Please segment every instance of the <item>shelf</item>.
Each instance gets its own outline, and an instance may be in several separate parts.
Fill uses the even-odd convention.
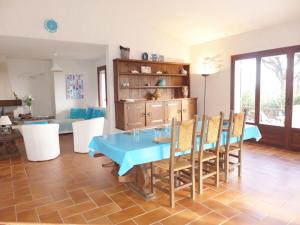
[[[178,65],[187,66],[191,65],[189,63],[179,62],[175,62],[159,61],[143,60],[127,59],[123,59],[118,58],[114,59],[114,61],[121,62],[137,63],[144,64],[162,64],[167,65],[165,64],[174,65]]]
[[[120,73],[120,75],[124,75],[135,76],[167,76],[182,77],[188,77],[188,75],[178,74],[163,74],[149,73],[150,74],[142,73]]]
[[[22,100],[0,100],[0,107],[11,106],[22,106]]]
[[[177,88],[181,88],[185,86],[182,85],[180,86],[135,86],[125,87],[121,87],[121,89],[158,89],[156,88],[162,89],[160,88],[164,89],[162,88],[168,89]]]

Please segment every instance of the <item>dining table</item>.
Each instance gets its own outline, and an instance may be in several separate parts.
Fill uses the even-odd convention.
[[[108,134],[101,136],[97,136],[93,137],[89,145],[89,156],[94,157],[101,156],[105,156],[109,158],[114,162],[113,170],[119,181],[124,182],[133,190],[141,195],[146,199],[150,199],[154,197],[151,191],[151,182],[150,163],[160,160],[167,159],[170,157],[170,142],[160,142],[154,141],[159,137],[170,137],[171,133],[171,129],[169,125],[164,127],[138,130]],[[243,139],[246,140],[254,139],[258,142],[261,138],[261,134],[258,127],[254,125],[245,124],[245,130]],[[220,142],[221,146],[226,144],[227,136],[227,129],[223,129]],[[206,144],[203,149],[210,149],[215,146],[211,144]],[[234,143],[238,141],[234,136],[229,142]],[[200,136],[198,136],[196,142],[198,147],[200,143]],[[177,154],[185,154],[188,152],[181,152]],[[201,124],[199,122],[199,130]]]

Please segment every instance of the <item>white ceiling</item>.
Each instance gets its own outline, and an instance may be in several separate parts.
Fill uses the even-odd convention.
[[[82,43],[48,40],[25,38],[2,36],[0,36],[0,55],[10,57],[22,58],[43,59],[51,59],[55,58],[59,59],[80,60],[92,60],[97,59],[105,55],[106,51],[106,45],[98,45]]]
[[[139,20],[142,20],[150,24],[154,27],[190,45],[196,44],[213,40],[258,29],[264,28],[270,26],[296,20],[300,20],[300,0],[184,0],[149,0],[145,1],[137,0],[128,0],[124,1],[118,1],[120,7],[128,8],[130,4],[131,13],[127,13]]]

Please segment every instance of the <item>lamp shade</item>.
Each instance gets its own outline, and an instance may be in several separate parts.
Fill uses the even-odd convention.
[[[1,116],[0,119],[0,126],[11,125],[12,123],[9,117],[7,116]]]
[[[53,63],[51,70],[51,72],[63,72],[63,70],[57,63]]]

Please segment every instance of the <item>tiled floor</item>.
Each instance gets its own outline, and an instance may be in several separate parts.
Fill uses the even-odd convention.
[[[35,163],[27,161],[25,157],[10,160],[0,161],[0,221],[36,222],[90,224],[177,224],[201,224],[205,225],[222,224],[230,225],[257,224],[263,225],[268,224],[274,225],[285,224],[295,225],[300,223],[300,154],[279,149],[251,144],[245,144],[243,174],[242,179],[238,180],[235,172],[231,177],[230,183],[217,189],[207,183],[203,196],[199,194],[194,202],[189,199],[186,191],[179,192],[176,196],[177,201],[175,209],[168,208],[168,197],[158,193],[157,198],[151,201],[145,201],[140,197],[116,182],[115,178],[110,173],[110,168],[101,168],[101,162],[108,160],[104,158],[90,158],[85,154],[75,154],[72,150],[72,135],[61,136],[61,156],[55,160]],[[24,147],[21,140],[19,144],[24,157]]]

